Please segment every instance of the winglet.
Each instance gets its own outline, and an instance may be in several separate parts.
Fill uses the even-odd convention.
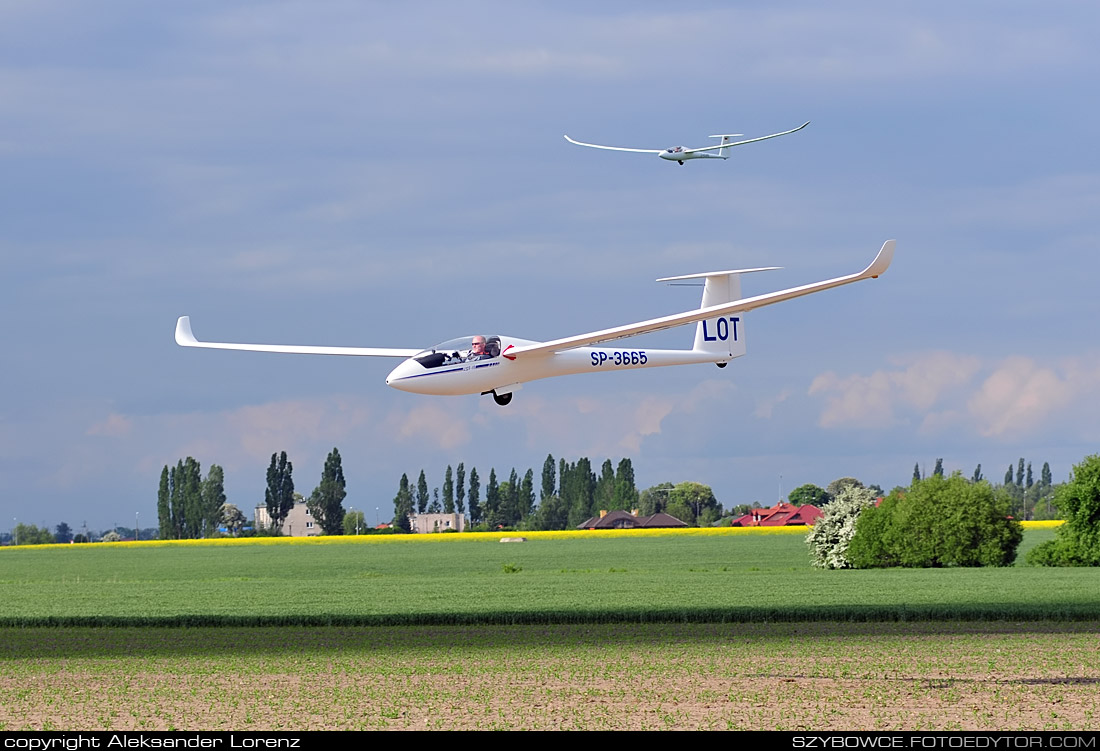
[[[859,276],[864,277],[876,278],[881,274],[886,271],[892,262],[896,241],[892,239],[884,243],[876,257],[872,262]]]
[[[175,341],[180,346],[197,346],[198,343],[192,331],[189,316],[180,316],[177,322],[175,333]]]

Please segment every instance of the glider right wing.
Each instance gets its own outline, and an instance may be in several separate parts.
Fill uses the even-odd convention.
[[[888,240],[883,245],[871,264],[860,272],[832,279],[671,315],[537,344],[526,345],[508,350],[511,358],[550,353],[612,341],[680,326],[734,313],[747,311],[869,278],[876,278],[888,268],[892,260],[895,246],[895,240]]]
[[[394,357],[407,358],[420,353],[422,349],[396,349],[293,345],[274,345],[204,342],[197,340],[192,332],[189,316],[181,316],[176,323],[175,340],[179,346],[218,349],[265,352],[328,355]]]
[[[649,150],[618,147],[591,144],[581,142],[571,139],[568,135],[564,135],[564,138],[571,143],[578,145],[594,148],[602,149],[640,153],[662,153],[664,149]]]

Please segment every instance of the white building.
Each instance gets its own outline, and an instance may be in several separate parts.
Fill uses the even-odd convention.
[[[465,516],[456,513],[448,514],[427,514],[413,514],[409,516],[410,525],[412,533],[433,533],[451,530],[462,532],[465,528]]]
[[[282,528],[282,534],[286,536],[315,536],[320,535],[322,531],[319,523],[315,521],[308,509],[306,501],[296,501],[283,523]],[[262,528],[266,529],[272,527],[272,521],[265,504],[255,506],[254,517],[254,525],[256,529]]]

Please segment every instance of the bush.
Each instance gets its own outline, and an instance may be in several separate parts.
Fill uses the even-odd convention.
[[[1028,554],[1028,562],[1033,565],[1052,566],[1100,566],[1100,455],[1090,455],[1074,467],[1070,481],[1058,488],[1053,502],[1067,521],[1058,528],[1055,539],[1037,546]]]
[[[820,568],[839,569],[852,567],[846,554],[855,531],[856,520],[864,509],[874,507],[875,495],[871,490],[862,487],[848,486],[841,490],[837,497],[826,506],[822,516],[814,524],[807,535],[806,542],[810,546],[813,565]]]
[[[971,483],[957,472],[948,478],[938,475],[915,481],[907,492],[894,491],[878,508],[869,508],[859,515],[848,551],[848,560],[854,568],[888,567],[1007,566],[1013,563],[1022,534],[1022,526],[1009,516],[1009,509],[1002,499],[997,498],[988,482]]]

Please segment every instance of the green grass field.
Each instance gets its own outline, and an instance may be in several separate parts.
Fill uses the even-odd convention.
[[[442,535],[434,541],[390,539],[383,542],[349,538],[324,544],[210,545],[188,544],[146,547],[121,544],[8,549],[0,552],[0,597],[5,604],[0,626],[141,626],[357,625],[647,622],[977,620],[1076,620],[1100,618],[1100,570],[1039,568],[827,571],[811,568],[802,535],[636,536],[628,534],[612,538],[533,539],[519,544]],[[1053,534],[1051,529],[1027,530],[1020,561],[1030,547]]]
[[[628,535],[505,543],[473,536],[252,544],[88,545],[0,549],[0,730],[596,729],[984,730],[1092,728],[1100,714],[1100,665],[1095,658],[1100,615],[1100,571],[1032,568],[863,571],[822,571],[811,568],[801,534],[644,536]],[[1021,552],[1050,537],[1050,529],[1028,529]]]

